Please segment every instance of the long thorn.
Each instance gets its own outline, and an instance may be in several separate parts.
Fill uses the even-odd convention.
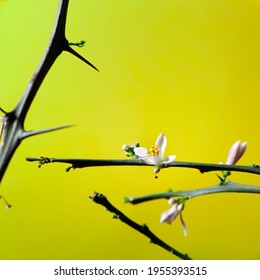
[[[5,114],[7,114],[7,112],[3,109],[0,107],[0,111]]]
[[[66,128],[72,127],[74,125],[63,125],[65,126],[61,126],[52,128],[42,129],[42,130],[26,131],[24,132],[21,138],[24,139],[32,136],[41,134],[50,132]]]
[[[96,70],[99,71],[95,66],[79,54],[75,51],[68,45],[64,50],[72,54],[87,64]]]

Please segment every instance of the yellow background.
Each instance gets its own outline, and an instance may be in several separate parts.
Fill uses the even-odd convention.
[[[148,239],[117,220],[111,219],[111,215],[87,197],[95,191],[104,193],[114,205],[140,224],[146,223],[153,232],[181,252],[186,252],[194,259],[260,259],[259,224],[260,199],[256,194],[223,194],[201,197],[187,202],[183,215],[188,228],[188,236],[184,238],[179,218],[171,226],[159,223],[160,214],[170,207],[164,199],[135,206],[123,202],[124,196],[141,195],[173,189],[178,190],[192,189],[217,184],[218,180],[214,173],[201,175],[198,171],[186,169],[168,169],[161,172],[158,180],[153,180],[153,167],[104,167],[75,170],[65,173],[66,164],[50,164],[37,169],[37,164],[24,161],[27,156],[71,157],[76,158],[125,158],[121,148],[122,144],[138,141],[144,146],[151,146],[160,132],[164,133],[168,140],[166,155],[175,154],[178,161],[225,162],[229,148],[236,140],[248,141],[248,150],[239,163],[247,165],[259,162],[259,130],[260,0],[222,0],[134,0],[130,1],[118,0],[70,0],[66,34],[68,41],[87,40],[86,46],[78,51],[100,69],[99,73],[67,53],[62,53],[49,72],[40,89],[26,119],[25,129],[38,129],[67,124],[76,124],[72,128],[27,139],[20,146],[10,164],[1,186],[0,193],[14,206],[6,212],[0,200],[0,259],[175,259],[172,255],[155,245],[150,244]],[[58,1],[7,0],[0,2],[0,106],[9,111],[15,106],[44,53],[55,19]],[[260,185],[260,179],[255,175],[233,173],[230,179],[240,183]]]

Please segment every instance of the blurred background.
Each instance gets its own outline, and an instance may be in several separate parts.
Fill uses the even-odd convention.
[[[27,117],[25,126],[28,130],[45,128],[68,124],[76,124],[72,128],[26,139],[17,150],[2,181],[0,192],[13,207],[6,212],[3,201],[0,201],[0,238],[1,242],[0,259],[178,259],[156,245],[150,244],[148,239],[111,216],[103,207],[92,202],[88,197],[95,191],[105,194],[113,204],[138,223],[146,223],[153,232],[176,249],[196,259],[260,259],[259,225],[260,196],[251,194],[221,194],[196,198],[187,202],[183,215],[188,228],[188,236],[184,238],[179,218],[171,226],[159,223],[161,213],[170,207],[165,199],[137,205],[124,204],[124,197],[144,195],[169,190],[187,190],[218,184],[215,172],[201,175],[197,170],[181,169],[169,169],[161,171],[157,180],[153,180],[153,167],[103,167],[78,169],[65,173],[66,164],[50,164],[38,169],[36,164],[25,161],[26,156],[68,157],[75,158],[125,158],[121,146],[126,143],[140,142],[145,148],[153,145],[159,133],[163,132],[168,140],[166,155],[175,154],[178,160],[214,163],[225,162],[230,146],[237,140],[248,141],[248,149],[239,163],[244,165],[259,164],[259,142],[260,38],[260,1],[208,0],[137,0],[127,1],[111,0],[70,0],[66,32],[67,39],[72,42],[86,40],[86,47],[76,50],[95,65],[101,72],[94,70],[68,53],[62,53],[49,72],[34,101]],[[51,34],[59,1],[6,0],[0,2],[0,106],[8,112],[16,105],[44,52]],[[246,184],[260,185],[260,176],[234,173],[229,180]]]

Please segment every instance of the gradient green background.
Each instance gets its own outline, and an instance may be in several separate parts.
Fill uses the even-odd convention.
[[[66,165],[59,164],[47,165],[38,170],[36,163],[25,162],[26,156],[40,156],[84,158],[125,158],[121,148],[122,144],[138,141],[144,146],[151,146],[160,132],[164,133],[168,140],[166,155],[175,154],[178,161],[225,162],[229,148],[236,140],[248,141],[248,150],[239,163],[248,165],[259,162],[259,129],[260,1],[256,0],[174,0],[91,0],[70,0],[66,34],[69,41],[87,40],[86,46],[78,51],[100,69],[98,73],[68,53],[63,53],[52,67],[40,89],[26,119],[26,129],[38,129],[73,123],[76,127],[27,139],[21,144],[10,164],[1,186],[0,193],[14,206],[9,211],[4,211],[4,204],[0,200],[0,259],[169,259],[176,258],[155,245],[149,244],[149,240],[117,220],[111,219],[111,215],[87,197],[95,191],[102,192],[127,215],[139,223],[145,223],[160,237],[178,250],[186,252],[194,259],[260,259],[259,224],[260,199],[256,194],[222,194],[197,198],[188,202],[183,213],[188,229],[188,236],[184,238],[179,219],[171,225],[159,224],[160,214],[169,207],[165,199],[136,206],[124,204],[123,197],[165,191],[170,188],[177,190],[191,189],[217,184],[218,180],[214,173],[201,175],[198,171],[183,169],[168,169],[161,172],[158,180],[153,180],[153,167],[104,167],[76,170],[66,173]],[[7,0],[0,2],[0,104],[7,112],[15,106],[44,53],[55,19],[58,1]],[[233,173],[230,179],[237,182],[260,185],[260,179],[255,175]]]

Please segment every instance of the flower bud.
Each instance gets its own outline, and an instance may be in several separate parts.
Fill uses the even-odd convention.
[[[242,157],[246,150],[247,144],[247,142],[245,142],[241,143],[239,139],[238,141],[233,144],[230,149],[226,163],[226,164],[231,165],[232,165],[236,164],[241,157]]]

